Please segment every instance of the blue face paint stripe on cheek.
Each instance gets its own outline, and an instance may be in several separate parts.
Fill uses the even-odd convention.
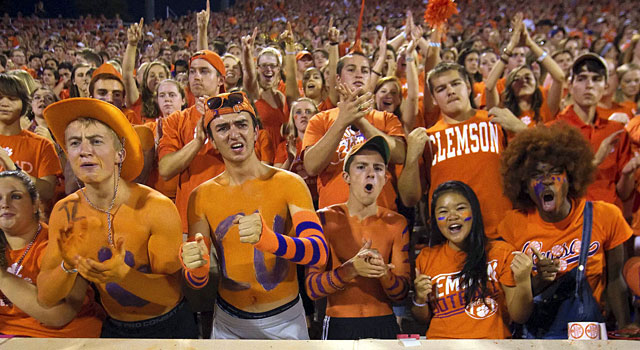
[[[467,221],[469,221],[473,218],[471,217],[467,217],[463,220],[466,222]]]
[[[439,221],[441,221],[445,220],[445,217],[437,217],[438,222]]]
[[[540,196],[540,195],[544,189],[544,185],[543,185],[542,181],[535,181],[534,187],[534,191],[536,195],[536,196]]]

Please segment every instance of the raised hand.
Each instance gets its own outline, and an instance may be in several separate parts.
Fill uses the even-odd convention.
[[[353,91],[345,84],[340,84],[338,87],[338,92],[344,96],[344,100],[338,103],[339,111],[338,117],[337,119],[343,123],[345,127],[352,124],[361,118],[369,114],[373,109],[373,95],[369,92],[359,96],[362,93],[363,89],[359,88]]]
[[[202,234],[197,232],[195,236],[195,241],[183,243],[181,249],[181,256],[183,264],[189,269],[194,269],[206,265],[208,261],[208,257],[209,253]]]
[[[416,267],[415,271],[416,273],[416,277],[414,281],[415,291],[415,299],[416,303],[424,304],[430,299],[429,296],[433,297],[434,292],[431,277],[420,273],[420,272]]]
[[[238,230],[240,238],[240,242],[245,243],[256,244],[260,240],[262,229],[262,219],[260,213],[255,213],[248,215],[237,215],[232,224],[238,225]]]
[[[59,252],[67,267],[76,268],[79,258],[86,255],[86,248],[88,236],[88,232],[92,232],[97,230],[102,226],[100,221],[94,217],[87,217],[74,222],[70,222],[66,228],[60,230],[57,241]]]
[[[142,39],[142,29],[143,31],[144,18],[141,18],[139,22],[140,23],[134,23],[128,28],[127,33],[127,39],[129,44],[133,46],[137,46],[137,45]]]
[[[287,22],[287,29],[280,35],[280,39],[284,41],[287,46],[288,47],[292,48],[295,43],[295,39],[293,33],[292,27],[291,26],[291,22]]]
[[[99,283],[118,283],[124,279],[131,269],[125,262],[126,251],[124,247],[124,237],[120,237],[116,242],[115,249],[110,247],[112,255],[111,258],[102,262],[98,262],[90,258],[79,258],[77,268],[80,275],[90,282]]]
[[[526,124],[514,115],[509,109],[505,108],[496,107],[492,107],[489,111],[489,115],[491,116],[491,121],[500,125],[506,130],[512,132],[517,132],[527,128]]]
[[[258,32],[258,27],[255,27],[251,35],[247,35],[242,37],[241,39],[242,49],[245,50],[249,50],[249,52],[253,52],[254,45]]]
[[[210,2],[211,1],[207,0],[206,5],[206,9],[201,11],[197,13],[197,27],[201,29],[206,29],[208,26],[209,21],[210,17]]]
[[[407,138],[407,147],[406,162],[417,162],[419,158],[423,154],[425,145],[428,140],[428,136],[425,128],[419,127],[411,131]]]

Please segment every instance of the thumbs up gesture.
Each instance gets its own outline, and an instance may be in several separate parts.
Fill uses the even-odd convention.
[[[235,217],[233,224],[238,225],[238,230],[240,238],[240,242],[245,243],[256,244],[260,240],[262,229],[262,219],[260,214],[257,212],[250,215],[244,215],[240,214]]]
[[[187,242],[182,245],[182,249],[181,254],[182,260],[186,268],[193,269],[206,265],[207,263],[209,253],[202,234],[197,232],[195,236],[195,241]]]

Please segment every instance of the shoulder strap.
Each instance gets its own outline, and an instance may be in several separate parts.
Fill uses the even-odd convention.
[[[578,269],[576,277],[576,294],[579,289],[585,275],[586,265],[590,243],[591,243],[592,226],[593,214],[593,203],[590,201],[586,201],[585,206],[583,213],[583,229],[581,243],[581,247],[580,252]]]

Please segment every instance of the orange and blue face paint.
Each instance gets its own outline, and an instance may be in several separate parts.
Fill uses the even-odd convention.
[[[545,180],[550,176],[546,174],[541,174],[536,176],[531,179],[531,183],[535,194],[538,197],[540,197],[545,188],[545,183],[544,185]],[[555,193],[561,193],[562,188],[563,184],[567,182],[567,176],[565,171],[561,171],[563,173],[551,175],[550,177],[552,181],[551,187],[552,187]]]
[[[466,210],[461,213],[460,212],[460,216],[464,219],[462,220],[466,222],[469,221],[473,218],[472,217],[471,212],[468,210]],[[446,219],[446,216],[438,216],[437,219],[438,221],[442,221]]]

